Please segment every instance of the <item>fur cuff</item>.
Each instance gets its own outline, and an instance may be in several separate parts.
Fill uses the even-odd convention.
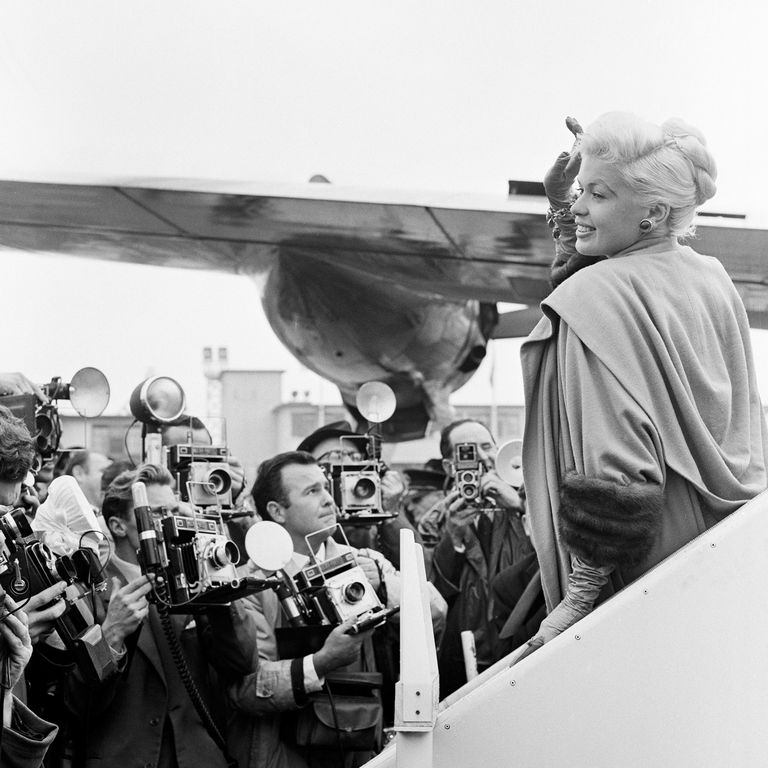
[[[660,485],[637,483],[626,485],[569,472],[564,479],[560,491],[559,532],[568,551],[589,563],[622,567],[633,567],[641,563],[649,554],[661,525],[663,505],[663,494]]]

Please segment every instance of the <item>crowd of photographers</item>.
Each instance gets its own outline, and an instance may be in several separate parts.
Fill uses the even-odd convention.
[[[226,522],[220,531],[212,521],[204,555],[198,554],[183,529],[205,505],[163,463],[137,466],[81,448],[61,450],[41,463],[25,424],[0,404],[0,578],[5,612],[0,620],[0,668],[3,699],[2,766],[95,766],[290,768],[361,765],[383,747],[394,718],[394,686],[398,678],[399,532],[408,527],[425,549],[432,620],[438,655],[442,698],[532,636],[543,608],[535,556],[526,531],[523,493],[495,472],[496,441],[484,424],[469,419],[451,424],[441,433],[441,457],[399,474],[376,459],[376,442],[343,421],[320,428],[293,450],[264,461],[248,486],[238,460],[228,455]],[[164,449],[178,461],[186,445],[211,444],[203,424],[188,420],[160,428]],[[244,557],[251,527],[258,520],[260,537],[276,536],[266,547],[269,557],[283,549],[283,562],[267,565]],[[0,374],[0,395],[28,393],[44,402],[46,394],[20,374]],[[196,603],[190,568],[211,589]],[[455,468],[466,465],[471,473],[462,486]],[[466,633],[471,634],[474,657],[466,652]]]

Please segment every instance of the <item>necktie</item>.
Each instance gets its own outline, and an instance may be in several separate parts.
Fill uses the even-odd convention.
[[[477,521],[477,536],[486,561],[488,561],[490,557],[492,532],[493,526],[492,522],[484,512],[480,512]]]

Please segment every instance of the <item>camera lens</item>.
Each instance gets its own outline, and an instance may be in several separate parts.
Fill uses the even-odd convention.
[[[464,485],[461,490],[463,498],[471,499],[475,498],[477,494],[477,487],[474,485]]]
[[[370,478],[363,478],[358,480],[352,491],[353,496],[357,499],[362,500],[366,500],[371,498],[375,495],[376,487],[375,483]]]
[[[32,530],[23,509],[16,508],[0,517],[0,529],[8,539],[15,540],[19,540],[32,534]]]
[[[208,491],[216,495],[222,495],[226,493],[230,490],[232,484],[232,480],[228,471],[224,469],[214,469],[209,472],[207,479]]]
[[[342,594],[346,602],[352,604],[360,602],[365,595],[366,590],[364,585],[362,582],[356,581],[345,585],[342,591]]]
[[[230,564],[235,563],[239,560],[239,551],[236,545],[231,541],[227,541],[214,546],[209,553],[209,557],[212,563],[219,567],[225,567]]]

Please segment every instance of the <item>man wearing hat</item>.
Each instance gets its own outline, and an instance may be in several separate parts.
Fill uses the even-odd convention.
[[[405,517],[402,501],[405,490],[405,484],[399,472],[387,469],[381,478],[380,487],[384,511],[398,515],[377,525],[369,526],[343,526],[351,544],[359,548],[370,548],[380,551],[398,570],[400,566],[400,551],[399,544],[400,530],[405,527],[413,530],[417,543],[421,541],[419,535]],[[297,447],[297,451],[305,451],[315,457],[319,464],[349,462],[362,462],[366,458],[353,444],[343,444],[341,437],[364,437],[356,432],[347,421],[337,421],[323,426],[308,435]]]

